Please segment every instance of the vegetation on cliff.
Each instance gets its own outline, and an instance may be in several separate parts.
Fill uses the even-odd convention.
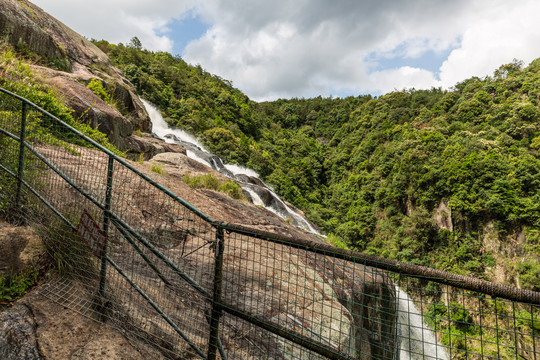
[[[110,143],[106,135],[84,122],[76,121],[72,115],[72,110],[65,106],[62,102],[61,96],[50,86],[44,83],[40,78],[40,76],[33,71],[27,62],[22,59],[14,52],[8,48],[0,48],[0,87],[12,92],[29,100],[71,126],[75,128],[101,145],[118,154],[123,155],[119,150]],[[60,140],[64,140],[71,143],[86,144],[76,137],[66,138],[65,134],[59,133],[54,135]],[[35,126],[39,126],[39,119],[33,119],[37,122]]]
[[[160,106],[170,123],[198,134],[209,148],[228,161],[252,167],[286,199],[306,212],[308,217],[334,238],[352,248],[405,262],[431,266],[455,272],[489,277],[496,264],[504,264],[509,280],[519,274],[519,286],[540,290],[540,170],[540,136],[538,103],[540,99],[540,58],[525,68],[519,61],[501,66],[492,77],[467,79],[450,90],[433,89],[396,91],[377,98],[370,96],[280,100],[261,103],[252,102],[229,82],[206,72],[199,66],[190,66],[179,57],[143,50],[136,40],[126,46],[99,41],[95,44],[106,52],[145,97]],[[495,228],[496,245],[488,247],[490,226]],[[516,246],[506,244],[509,238],[516,238],[526,239]],[[503,259],[510,251],[520,256],[509,262]]]
[[[501,66],[491,78],[471,78],[459,84],[451,92],[438,89],[394,92],[375,99],[370,96],[351,97],[344,99],[292,99],[256,104],[225,81],[166,53],[153,53],[134,46],[114,45],[101,41],[96,44],[108,54],[145,96],[161,107],[171,123],[199,134],[211,149],[227,160],[251,166],[273,185],[282,196],[307,212],[308,216],[327,232],[333,233],[350,247],[407,262],[436,266],[453,271],[481,274],[495,261],[494,255],[485,251],[482,239],[484,224],[493,222],[502,235],[511,235],[524,228],[528,229],[523,252],[533,256],[513,269],[522,274],[523,287],[539,287],[534,256],[538,256],[539,198],[540,170],[537,152],[540,147],[537,105],[540,85],[537,60],[524,70],[519,62]],[[441,229],[430,216],[442,202],[451,211],[445,214],[451,227]]]

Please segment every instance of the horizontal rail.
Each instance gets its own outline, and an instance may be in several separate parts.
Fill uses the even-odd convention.
[[[485,294],[495,297],[535,305],[540,305],[540,292],[537,292],[499,284],[492,283],[472,277],[460,275],[423,266],[403,263],[393,260],[349,250],[338,248],[326,243],[318,243],[311,241],[261,231],[234,224],[222,224],[223,228],[227,231],[249,236],[284,245],[300,248],[307,251],[319,253],[341,259],[356,263],[361,263],[378,269],[390,271],[410,276],[421,278],[435,282]]]

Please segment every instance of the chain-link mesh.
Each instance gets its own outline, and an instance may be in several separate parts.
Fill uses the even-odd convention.
[[[330,247],[216,222],[157,184],[141,171],[27,102],[0,91],[0,213],[4,218],[32,225],[44,240],[58,277],[42,289],[44,295],[78,312],[125,330],[128,334],[153,344],[158,358],[209,358],[256,359],[540,359],[540,294],[516,289],[499,293],[485,290],[485,283],[475,289],[473,279],[462,277],[463,286],[450,274],[440,272],[439,276],[418,276],[417,268]],[[89,217],[107,238],[103,249],[92,244],[79,228],[81,220]],[[26,145],[21,149],[21,137]]]

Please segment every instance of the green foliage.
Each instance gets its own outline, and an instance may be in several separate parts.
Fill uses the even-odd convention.
[[[103,86],[102,82],[98,79],[93,77],[87,85],[88,88],[95,94],[103,100],[107,102],[110,102],[111,98]]]
[[[526,261],[518,263],[515,267],[519,274],[519,278],[521,285],[523,288],[535,291],[540,291],[540,264],[535,260],[531,261]]]
[[[13,301],[21,297],[28,292],[29,289],[36,285],[39,272],[36,268],[30,267],[25,271],[21,273],[12,273],[5,275],[0,274],[0,304],[4,301]]]
[[[194,188],[209,189],[221,192],[226,194],[232,198],[239,200],[245,200],[246,198],[240,186],[236,182],[232,181],[223,181],[218,179],[215,175],[211,174],[206,174],[197,176],[193,176],[189,173],[186,173],[183,178],[183,182]]]
[[[13,173],[16,174],[18,170],[18,163],[19,143],[16,141],[0,133],[0,162],[2,165]],[[0,178],[0,193],[5,194],[15,194],[17,184],[17,180],[11,176],[4,173]],[[12,199],[6,196],[2,196],[0,199],[0,213],[3,213],[9,210],[9,206],[12,204]],[[12,113],[1,113],[2,119],[11,120],[7,122],[16,124],[15,119],[10,119]]]
[[[151,165],[151,171],[152,171],[158,174],[162,175],[166,174],[161,164],[154,162]]]
[[[348,248],[346,244],[341,240],[341,238],[333,234],[329,234],[324,240],[328,243],[334,246],[339,248],[346,249]]]
[[[517,324],[519,328],[523,331],[532,331],[540,333],[540,318],[539,316],[529,312],[526,310],[519,310],[516,314]]]
[[[471,350],[470,345],[466,341],[466,337],[476,337],[480,329],[474,322],[470,313],[462,304],[451,302],[447,306],[441,302],[440,303],[430,304],[427,309],[424,315],[424,319],[431,329],[435,329],[442,334],[441,339],[442,344],[452,347],[452,349]]]
[[[480,260],[484,256],[481,239],[484,224],[489,221],[496,223],[500,233],[510,233],[519,228],[540,229],[540,128],[538,124],[540,96],[540,72],[539,59],[526,68],[518,61],[501,66],[492,77],[466,79],[450,91],[440,89],[397,91],[375,98],[370,96],[279,100],[255,104],[228,82],[169,54],[144,50],[133,44],[127,46],[100,41],[95,44],[103,49],[135,85],[141,94],[160,107],[169,123],[193,132],[214,152],[228,161],[253,168],[286,200],[303,210],[324,232],[332,234],[348,247],[399,260],[480,276],[495,259]],[[448,208],[445,222],[453,231],[441,229],[431,215],[442,202]],[[525,276],[525,282],[531,287],[531,279]]]

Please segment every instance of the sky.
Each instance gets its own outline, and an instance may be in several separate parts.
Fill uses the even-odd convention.
[[[518,59],[527,64],[540,56],[540,33],[537,26],[537,17],[540,12],[540,0],[360,0],[234,0],[92,0],[30,0],[85,37],[127,44],[134,35],[139,38],[144,48],[154,51],[167,51],[194,65],[199,64],[207,71],[229,80],[254,101],[322,96],[346,97],[366,94],[379,95],[396,90],[410,89],[449,88],[472,76],[484,77],[492,74],[500,66]]]

